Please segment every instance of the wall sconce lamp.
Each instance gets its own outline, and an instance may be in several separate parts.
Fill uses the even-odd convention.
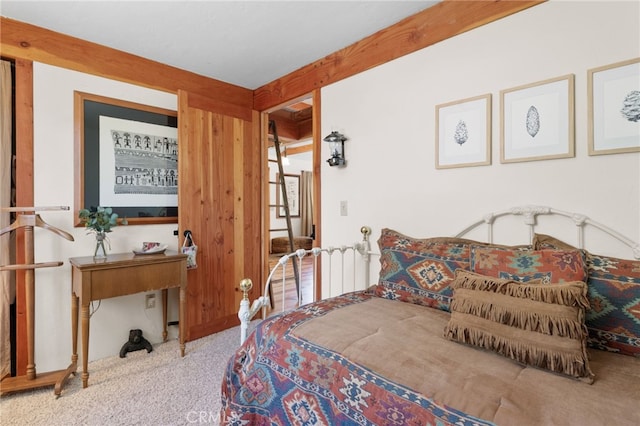
[[[347,139],[345,136],[336,131],[332,131],[332,132],[322,140],[330,144],[330,149],[331,157],[327,161],[330,166],[341,166],[345,165],[344,148],[344,143]]]

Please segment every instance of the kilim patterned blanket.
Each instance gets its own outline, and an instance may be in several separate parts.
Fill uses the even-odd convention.
[[[351,293],[304,306],[292,312],[263,321],[237,352],[229,364],[222,389],[223,406],[221,415],[222,425],[338,425],[354,424],[367,425],[397,424],[466,425],[488,425],[492,424],[439,404],[428,398],[350,361],[337,353],[295,336],[295,330],[308,321],[349,305],[361,303],[375,296],[363,291]]]

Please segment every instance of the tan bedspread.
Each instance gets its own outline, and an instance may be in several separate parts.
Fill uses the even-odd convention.
[[[339,309],[299,326],[292,332],[297,336],[316,343],[341,354],[353,361],[444,404],[474,416],[503,425],[640,425],[640,359],[596,350],[589,350],[591,368],[595,375],[595,382],[591,385],[546,371],[524,366],[499,355],[446,340],[442,334],[450,314],[439,310],[386,299],[374,298],[368,301]]]

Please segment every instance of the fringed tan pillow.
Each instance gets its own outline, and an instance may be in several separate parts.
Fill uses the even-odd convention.
[[[584,324],[585,308],[589,307],[586,284],[582,282],[573,282],[550,284],[542,284],[538,282],[522,283],[514,281],[489,277],[458,269],[452,285],[453,295],[450,320],[444,330],[444,336],[448,339],[493,351],[518,362],[574,377],[592,384],[594,376],[590,369],[586,349],[587,330]]]

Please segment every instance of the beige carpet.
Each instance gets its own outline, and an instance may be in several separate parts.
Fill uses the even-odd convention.
[[[60,398],[56,399],[52,387],[6,395],[0,398],[0,422],[1,426],[18,425],[22,426],[33,425],[168,425],[217,424],[220,401],[220,387],[227,361],[239,346],[240,327],[234,328],[187,343],[185,358],[180,358],[178,341],[174,340],[154,346],[154,350],[149,354],[145,350],[128,353],[126,358],[114,356],[89,363],[89,387],[82,389],[81,366],[76,376],[71,378],[64,389]],[[254,321],[250,331],[258,322]]]

